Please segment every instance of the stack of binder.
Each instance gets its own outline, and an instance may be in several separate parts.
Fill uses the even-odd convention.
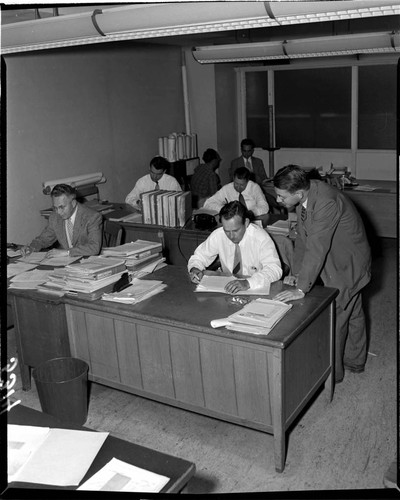
[[[183,191],[152,190],[141,194],[142,212],[142,223],[175,228],[182,228],[191,217],[192,209],[191,191]]]
[[[109,248],[103,248],[102,255],[107,256],[120,257],[125,259],[125,264],[128,269],[132,271],[137,271],[153,263],[164,261],[162,254],[162,246],[160,242],[149,241],[145,240],[136,240],[136,241],[118,246]]]
[[[102,293],[112,291],[115,282],[119,280],[121,276],[126,270],[125,260],[99,256],[97,257],[91,257],[82,260],[78,263],[71,264],[61,269],[55,269],[49,276],[49,280],[38,288],[39,290],[57,293],[65,293],[89,300],[95,300],[101,297]]]

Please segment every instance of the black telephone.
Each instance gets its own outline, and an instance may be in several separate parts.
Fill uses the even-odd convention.
[[[215,215],[211,213],[207,213],[205,209],[201,209],[196,213],[194,214],[193,218],[194,224],[196,229],[203,230],[209,230],[211,231],[217,227],[217,222],[215,218]]]

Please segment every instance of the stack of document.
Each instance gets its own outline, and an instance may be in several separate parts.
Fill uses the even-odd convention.
[[[287,220],[279,220],[274,223],[270,225],[267,225],[267,228],[266,228],[268,232],[274,234],[285,235],[285,236],[289,235],[289,221]]]
[[[7,267],[7,278],[10,278],[19,274],[24,273],[28,271],[37,267],[37,264],[31,264],[23,263],[16,261],[18,262],[8,264]]]
[[[32,264],[35,264],[43,266],[59,267],[63,267],[72,263],[80,259],[80,256],[73,257],[67,256],[63,256],[47,257],[47,252],[32,252],[32,253],[18,260],[21,262]]]
[[[136,240],[136,241],[113,247],[105,248],[101,252],[103,256],[109,256],[118,257],[126,259],[140,259],[156,254],[160,253],[162,250],[162,246],[160,242],[149,241],[143,240]]]
[[[102,300],[130,304],[136,304],[148,298],[161,292],[167,287],[162,281],[152,280],[143,280],[134,278],[130,286],[119,292],[109,293],[104,293],[102,296]]]
[[[245,305],[242,309],[231,315],[226,319],[230,322],[227,328],[232,330],[260,334],[268,334],[271,330],[292,307],[292,304],[267,299],[259,298]]]
[[[44,284],[38,287],[39,290],[51,292],[52,291],[79,292],[79,297],[86,298],[93,300],[98,299],[103,292],[111,290],[114,283],[119,280],[122,274],[126,271],[125,260],[103,257],[93,256],[86,259],[83,259],[78,263],[67,266],[63,269],[58,269],[49,274],[49,280]],[[94,295],[89,295],[95,293]]]
[[[33,269],[34,270],[24,272],[16,275],[12,278],[9,287],[11,289],[36,289],[40,285],[44,284],[49,278],[49,274],[53,271],[49,270],[45,270]]]

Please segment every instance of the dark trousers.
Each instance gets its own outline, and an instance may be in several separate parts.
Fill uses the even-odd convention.
[[[356,368],[365,366],[367,355],[367,339],[365,317],[362,305],[362,300],[361,291],[350,300],[345,310],[336,303],[336,330],[335,371],[335,379],[340,381],[344,375],[344,364]]]

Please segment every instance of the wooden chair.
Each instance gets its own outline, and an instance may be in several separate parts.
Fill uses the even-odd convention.
[[[118,246],[121,244],[123,229],[119,224],[111,221],[105,220],[103,226],[103,247],[111,247]]]

